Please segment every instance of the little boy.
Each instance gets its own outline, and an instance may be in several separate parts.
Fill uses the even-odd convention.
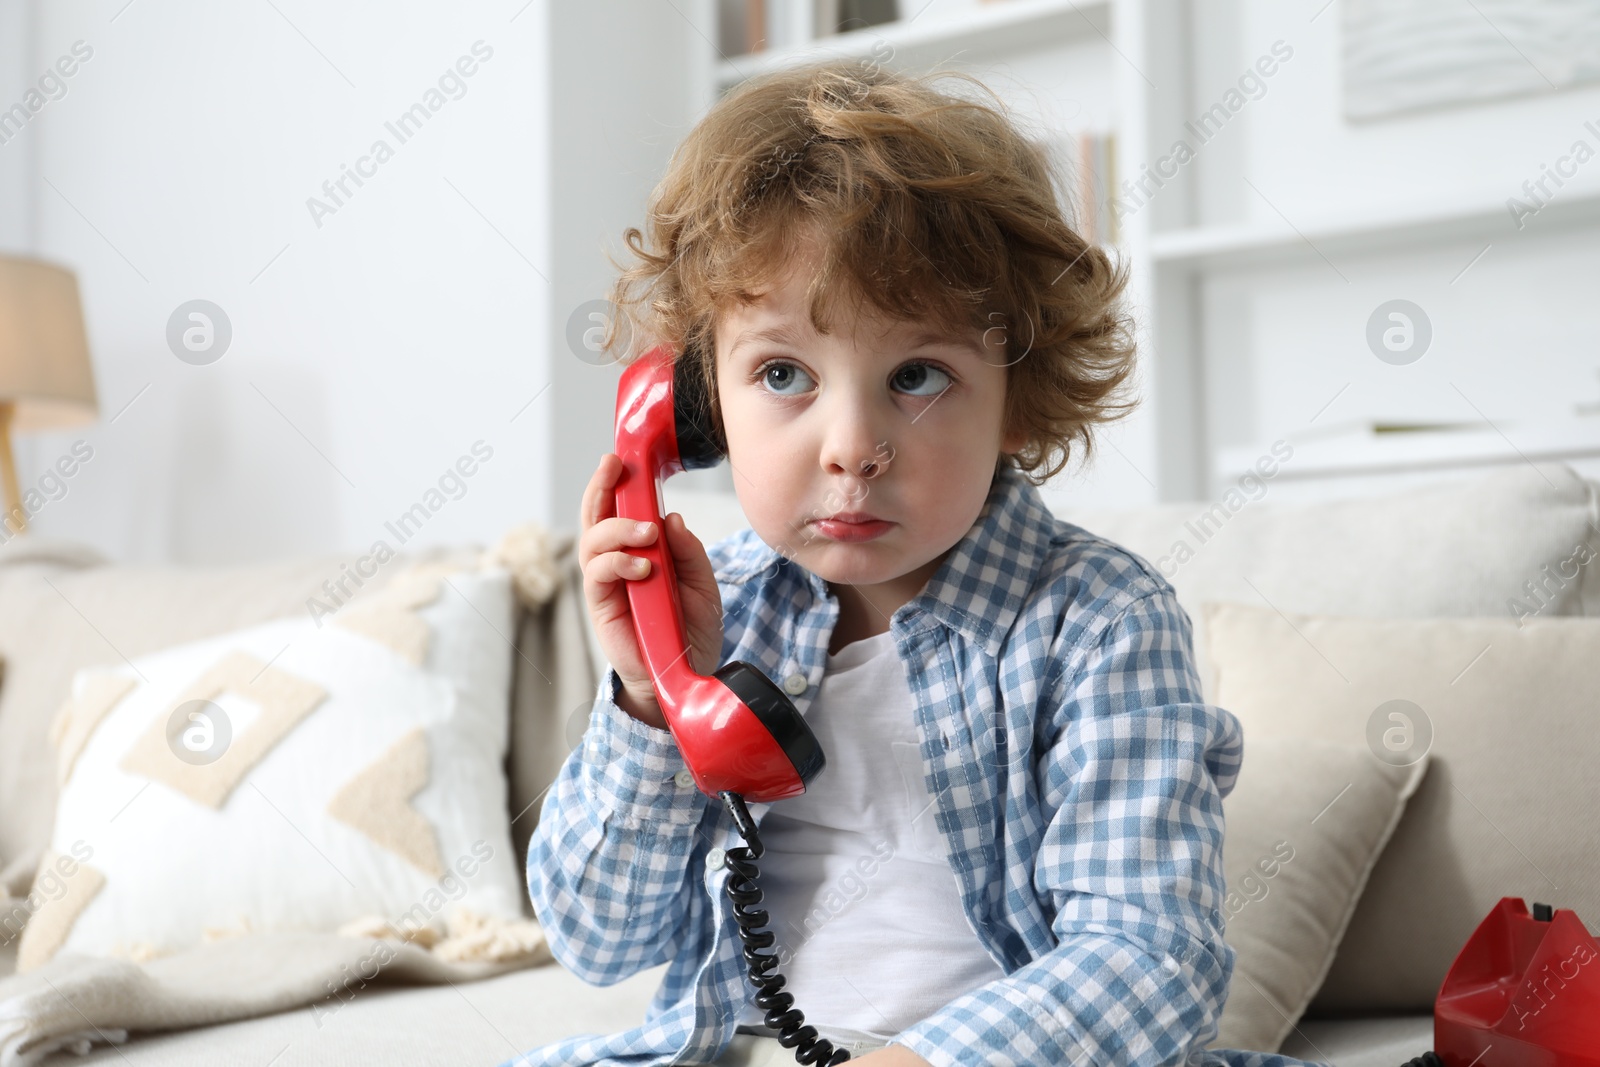
[[[604,455],[583,499],[579,551],[592,623],[609,663],[586,734],[550,789],[528,855],[529,894],[558,961],[600,987],[669,963],[642,1025],[615,1035],[577,1035],[517,1058],[524,1065],[780,1064],[798,1059],[755,1003],[725,887],[727,851],[743,844],[724,806],[696,789],[663,718],[635,638],[624,582],[646,576],[647,562],[625,551],[664,535],[675,562],[694,670],[745,659],[785,688],[817,736],[828,762],[801,797],[748,807],[764,844],[760,883],[788,992],[819,1035],[866,1065],[1283,1065],[1303,1062],[1272,1054],[1204,1049],[1216,1033],[1235,957],[1223,940],[1223,806],[1241,765],[1242,733],[1230,712],[1202,702],[1188,618],[1169,584],[1144,559],[1051,514],[1037,491],[1095,426],[1131,408],[1114,397],[1133,369],[1131,330],[1118,305],[1126,273],[1063,221],[1046,160],[999,110],[867,63],[834,61],[750,80],[717,104],[681,145],[651,203],[648,248],[626,232],[641,264],[621,274],[614,299],[702,375],[748,528],[705,549],[676,515],[638,530],[614,513],[619,457]]]

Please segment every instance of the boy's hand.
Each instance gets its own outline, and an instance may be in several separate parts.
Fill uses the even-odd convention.
[[[640,650],[624,579],[640,579],[650,574],[649,561],[622,550],[626,547],[650,545],[661,532],[653,525],[644,533],[636,533],[634,521],[616,516],[615,484],[624,467],[616,453],[604,454],[585,491],[580,514],[579,562],[584,575],[584,591],[593,625],[605,657],[618,674],[624,693],[618,704],[633,717],[659,729],[667,729],[648,668]],[[675,512],[665,517],[666,536],[678,582],[691,667],[699,674],[711,674],[720,664],[723,636],[722,605],[714,571],[702,542],[686,528],[681,515]]]

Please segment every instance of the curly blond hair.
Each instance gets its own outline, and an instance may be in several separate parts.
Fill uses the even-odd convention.
[[[623,236],[639,262],[620,270],[610,295],[614,311],[602,346],[621,364],[662,343],[694,363],[711,403],[714,440],[725,443],[716,388],[714,329],[722,310],[757,298],[814,241],[823,251],[808,293],[811,324],[824,335],[836,309],[859,311],[864,300],[891,318],[929,322],[950,332],[1003,327],[1007,366],[1005,432],[1023,431],[1028,442],[1009,460],[1039,485],[1067,466],[1076,440],[1092,454],[1091,427],[1125,416],[1139,401],[1116,398],[1134,369],[1133,325],[1120,306],[1128,270],[1069,226],[1056,193],[1067,179],[1055,171],[1044,150],[1015,126],[997,96],[977,79],[960,71],[910,76],[866,60],[826,60],[769,72],[743,82],[715,105],[679,145],[649,201],[645,232],[630,226]],[[960,79],[988,95],[994,106],[935,88],[938,78]],[[631,352],[614,352],[625,336],[634,342]]]

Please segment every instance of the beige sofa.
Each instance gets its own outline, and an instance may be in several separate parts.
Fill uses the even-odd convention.
[[[1561,465],[1516,464],[1480,478],[1364,500],[1293,504],[1262,496],[1094,513],[1065,510],[1062,516],[1137,552],[1169,574],[1196,627],[1196,647],[1210,698],[1219,682],[1207,632],[1208,602],[1266,605],[1287,621],[1303,614],[1396,620],[1442,617],[1509,619],[1508,602],[1540,580],[1539,617],[1600,616],[1600,565],[1581,565],[1575,578],[1550,581],[1545,567],[1573,559],[1575,545],[1600,546],[1600,487]],[[27,768],[49,765],[45,725],[72,670],[110,657],[107,640],[129,656],[296,611],[338,560],[329,557],[225,569],[114,566],[70,545],[16,542],[0,548],[0,655],[7,665],[0,702],[0,837],[0,869],[15,893],[26,892],[37,850],[48,836],[52,804],[47,777]],[[325,1025],[302,1009],[197,1029],[142,1033],[116,1048],[98,1045],[84,1057],[59,1052],[43,1062],[158,1064],[282,1063],[489,1064],[571,1033],[615,1031],[637,1024],[665,968],[652,969],[608,989],[589,988],[555,963],[469,983],[408,987],[374,985]],[[1353,1067],[1390,1067],[1431,1047],[1430,996],[1417,991],[1442,973],[1440,953],[1459,943],[1500,894],[1522,895],[1526,881],[1500,889],[1508,847],[1526,851],[1486,825],[1469,841],[1461,830],[1402,820],[1349,918],[1322,992],[1281,1047],[1286,1054]],[[570,712],[591,696],[602,665],[584,619],[570,533],[561,535],[565,585],[544,607],[521,615],[509,773],[512,816],[535,802],[572,746]],[[1541,805],[1537,817],[1554,823],[1573,855],[1525,855],[1562,884],[1539,897],[1600,923],[1600,911],[1573,881],[1596,862],[1588,807],[1531,795],[1526,783],[1510,776],[1473,783],[1472,798],[1503,824],[1509,805]],[[736,505],[717,496],[672,491],[665,498],[708,543],[744,525]],[[1574,748],[1593,764],[1597,732],[1552,739],[1533,721],[1493,742],[1524,770],[1553,746]],[[1426,777],[1405,816],[1445,819],[1449,787],[1424,804],[1430,784],[1449,781],[1460,740],[1441,727]],[[1438,930],[1397,939],[1384,920],[1419,905],[1451,918]],[[1447,874],[1434,884],[1410,884],[1407,854],[1428,852]],[[523,663],[562,664],[554,686],[536,683]],[[517,855],[525,849],[536,812],[512,823]],[[15,943],[0,946],[0,979],[14,968]],[[1538,715],[1539,693],[1528,693],[1528,715]],[[1172,550],[1182,540],[1192,550],[1176,563]]]

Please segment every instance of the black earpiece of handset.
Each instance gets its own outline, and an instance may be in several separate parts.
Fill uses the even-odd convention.
[[[673,390],[675,433],[680,460],[684,470],[708,469],[717,466],[727,455],[726,442],[718,431],[712,410],[712,399],[697,362],[690,354],[676,361],[673,370]]]

